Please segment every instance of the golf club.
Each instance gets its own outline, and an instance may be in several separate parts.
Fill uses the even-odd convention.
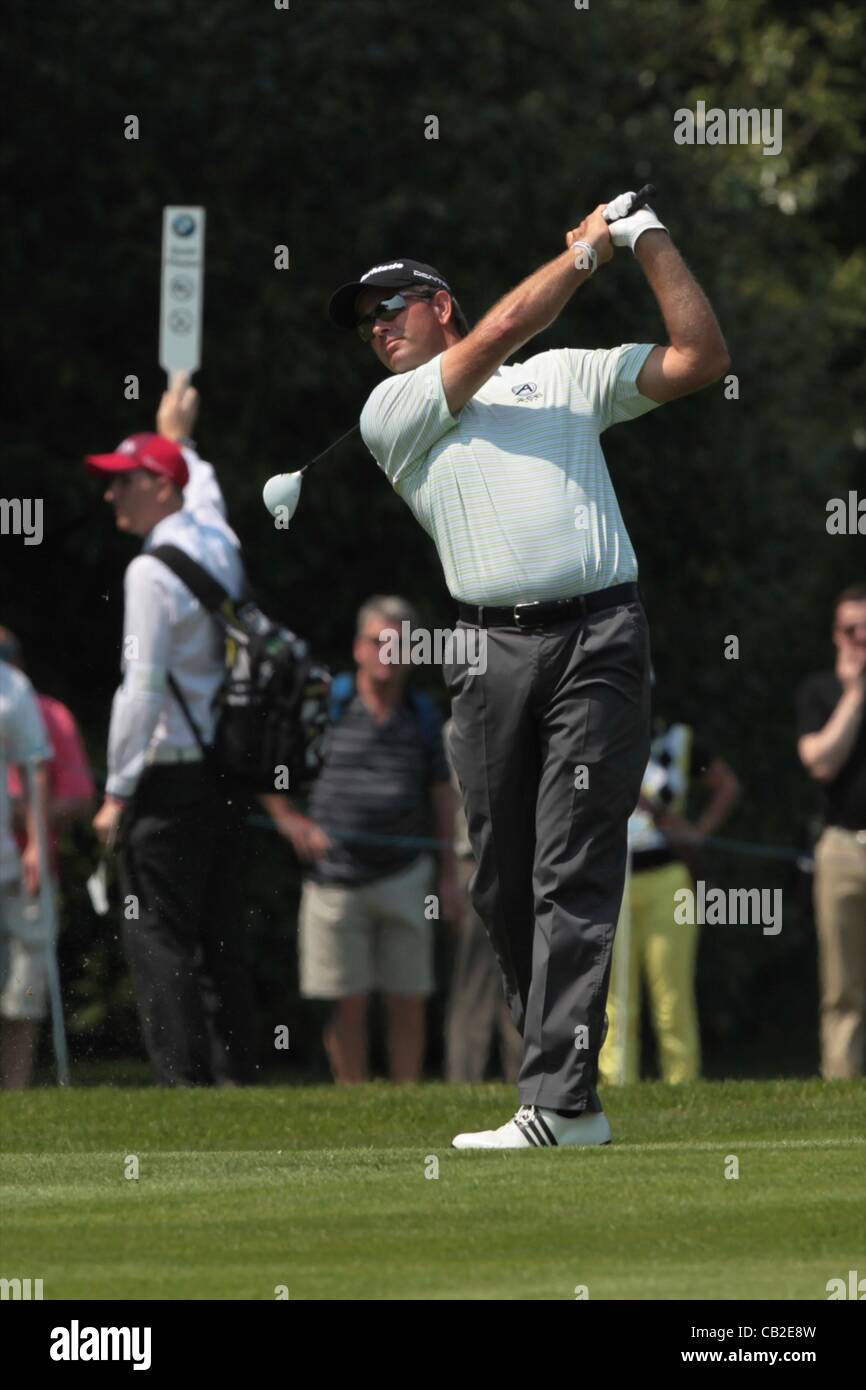
[[[287,521],[293,517],[299,500],[302,477],[306,472],[347,438],[359,430],[360,424],[356,423],[323,451],[296,472],[275,475],[268,480],[263,490],[263,500],[267,509],[273,516],[278,517],[281,508],[285,508]]]

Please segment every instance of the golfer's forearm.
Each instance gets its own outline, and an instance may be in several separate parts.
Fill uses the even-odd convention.
[[[834,779],[847,760],[855,744],[863,714],[864,692],[853,687],[843,694],[833,714],[823,730],[803,736],[799,742],[798,749],[801,760],[812,776],[818,781],[830,781]]]
[[[508,353],[512,352],[553,323],[580,284],[588,278],[589,271],[575,268],[575,252],[567,250],[528,277],[493,306],[472,332],[508,345]]]
[[[442,383],[448,409],[455,416],[511,354],[554,321],[575,290],[587,278],[589,271],[575,268],[575,252],[567,250],[525,280],[496,304],[467,336],[442,354]]]
[[[725,341],[711,305],[666,232],[649,230],[640,237],[635,246],[635,254],[648,280],[662,313],[670,345],[682,355],[695,361],[727,365],[730,359]]]

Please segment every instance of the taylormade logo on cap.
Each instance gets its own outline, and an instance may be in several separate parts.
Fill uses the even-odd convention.
[[[400,262],[392,262],[373,267],[360,277],[361,283],[374,274],[394,269],[404,269],[404,263]]]

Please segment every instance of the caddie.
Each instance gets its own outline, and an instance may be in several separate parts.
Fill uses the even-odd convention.
[[[596,1086],[614,936],[624,884],[628,819],[637,802],[649,748],[649,631],[636,584],[637,565],[599,442],[605,430],[717,381],[730,362],[713,310],[657,217],[648,207],[626,217],[631,193],[596,209],[565,236],[566,249],[507,294],[470,331],[446,278],[433,266],[403,257],[386,258],[332,295],[328,312],[337,325],[356,330],[391,375],[374,389],[361,414],[361,433],[375,460],[435,543],[460,622],[486,633],[486,670],[456,659],[443,667],[454,718],[451,747],[462,791],[477,869],[470,890],[498,957],[512,1016],[524,1040],[517,1114],[497,1129],[458,1135],[452,1143],[467,1149],[606,1144],[612,1136]],[[613,260],[615,248],[633,251],[663,313],[668,343],[544,351],[507,366],[510,356],[553,323],[577,290]]]
[[[225,520],[223,499],[212,468],[199,458],[189,438],[198,408],[198,395],[181,374],[162,398],[157,420],[159,432],[130,436],[112,453],[86,456],[89,472],[103,481],[118,529],[143,540],[142,552],[130,561],[124,579],[123,679],[113,700],[108,744],[106,796],[93,824],[100,841],[117,847],[124,907],[123,930],[144,1041],[158,1085],[247,1085],[255,1081],[253,992],[240,893],[243,821],[239,793],[216,775],[209,754],[216,721],[215,700],[225,674],[224,643],[215,620],[176,574],[151,551],[174,545],[237,598],[244,583],[238,539]]]

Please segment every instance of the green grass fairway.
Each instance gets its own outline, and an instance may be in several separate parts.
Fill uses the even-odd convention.
[[[286,1285],[290,1299],[574,1299],[577,1285],[587,1285],[590,1299],[826,1299],[826,1280],[863,1267],[864,1136],[862,1083],[809,1081],[703,1083],[676,1088],[654,1083],[605,1092],[615,1143],[603,1149],[460,1154],[449,1148],[454,1132],[501,1124],[516,1108],[513,1088],[499,1085],[390,1087],[383,1082],[346,1090],[306,1087],[210,1091],[96,1088],[64,1091],[45,1089],[2,1097],[2,1231],[0,1277],[43,1278],[45,1298],[274,1299],[276,1286]],[[140,1158],[140,1180],[124,1178],[126,1155]],[[739,1179],[725,1178],[727,1156],[739,1159]]]

